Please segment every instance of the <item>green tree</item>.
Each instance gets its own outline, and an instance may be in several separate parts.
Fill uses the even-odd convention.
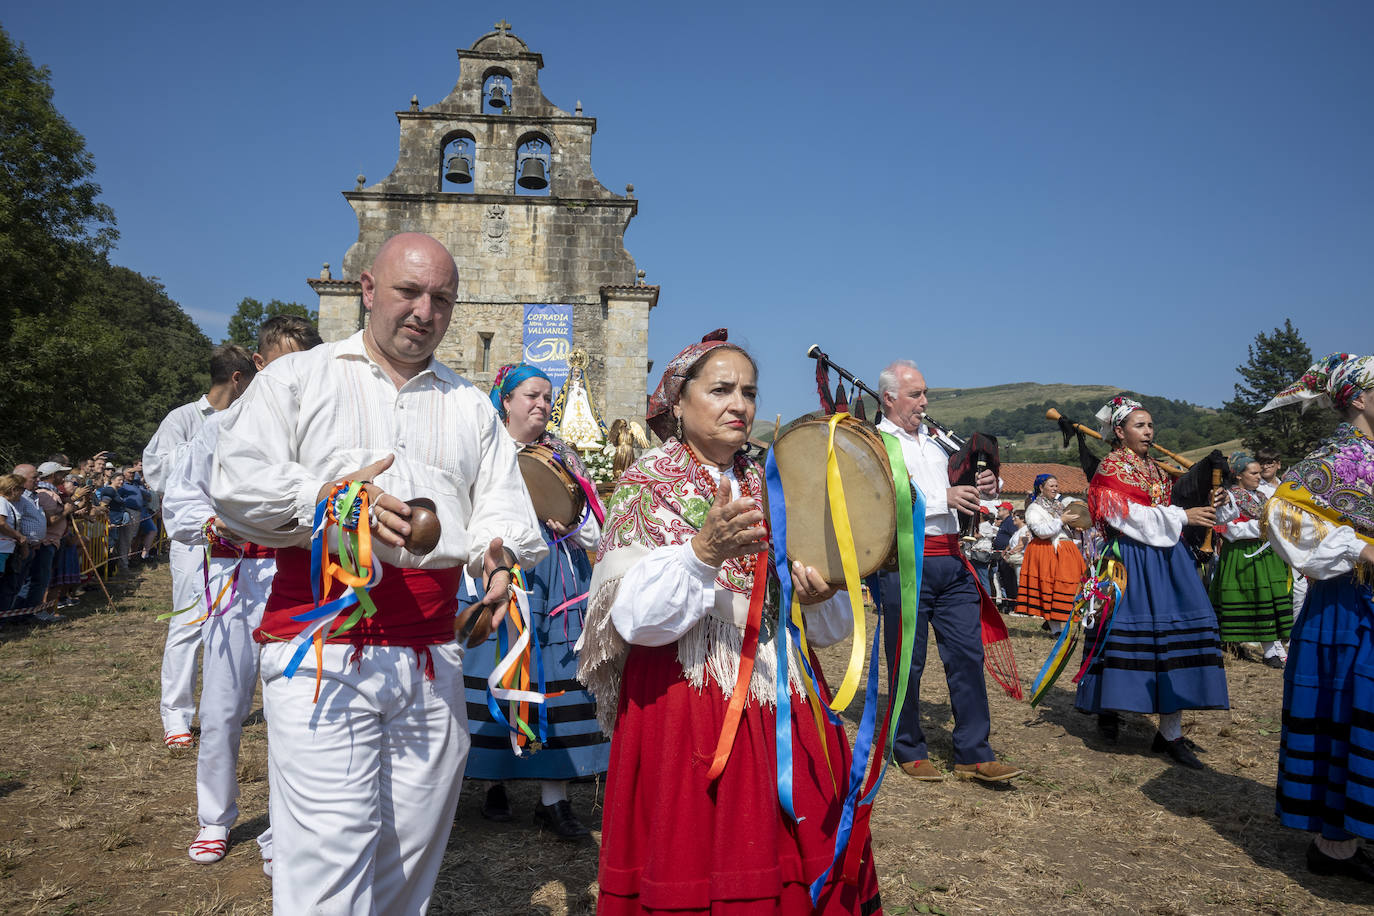
[[[1296,380],[1314,362],[1310,350],[1290,320],[1285,320],[1284,326],[1269,333],[1260,332],[1248,349],[1248,363],[1236,368],[1241,380],[1234,387],[1235,397],[1225,404],[1225,409],[1240,420],[1244,431],[1243,442],[1247,449],[1271,448],[1277,451],[1282,461],[1288,464],[1304,456],[1334,426],[1334,417],[1328,412],[1313,410],[1304,415],[1295,405],[1263,413],[1258,412],[1276,393]]]
[[[165,415],[176,406],[195,399],[208,389],[211,342],[158,281],[123,267],[114,266],[103,269],[93,280],[81,305],[91,313],[98,314],[119,340],[118,381],[114,387],[114,402],[105,409],[117,422],[95,428],[82,427],[83,440],[98,448],[109,448],[130,459],[140,454]]]
[[[106,334],[98,317],[85,314],[77,305],[94,269],[101,265],[116,236],[112,209],[98,201],[99,187],[90,180],[95,167],[81,136],[53,106],[48,69],[35,66],[23,49],[0,28],[0,410],[10,451],[30,457],[61,442],[50,435],[54,424],[83,422],[79,396],[88,375],[117,355],[118,338]]]
[[[117,236],[113,211],[97,200],[100,188],[89,179],[96,168],[82,137],[53,106],[49,70],[35,66],[23,49],[0,27],[0,310],[0,339],[5,335],[16,310],[37,310],[58,304],[79,289],[87,259],[106,255]]]
[[[53,330],[36,321],[20,321],[14,343],[41,372],[19,373],[11,380],[21,425],[15,424],[16,450],[30,457],[61,450],[78,457],[108,448],[125,461],[138,457],[166,412],[206,391],[209,383],[208,364],[212,344],[158,282],[123,267],[100,264],[89,267],[82,294],[69,308],[65,324]]]
[[[54,109],[48,71],[40,67],[0,28],[0,418],[4,431],[0,448],[16,459],[34,460],[57,450],[78,456],[111,447],[124,460],[137,456],[168,409],[197,395],[208,383],[209,342],[157,282],[107,262],[106,256],[116,237],[113,210],[98,201],[99,187],[89,179],[96,168],[80,134]]]
[[[318,313],[297,302],[283,302],[275,298],[265,305],[252,297],[246,297],[239,302],[234,314],[228,322],[228,337],[222,342],[237,344],[251,350],[255,349],[260,326],[265,321],[279,315],[293,315],[305,318],[314,324],[318,324]]]

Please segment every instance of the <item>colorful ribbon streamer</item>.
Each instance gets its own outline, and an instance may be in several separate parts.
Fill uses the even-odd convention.
[[[907,693],[911,662],[909,650],[914,634],[922,564],[914,532],[924,530],[925,504],[920,490],[912,488],[898,441],[884,433],[884,443],[892,469],[897,513],[897,546],[902,602],[902,624],[896,656],[900,661],[889,691],[889,706],[875,743],[878,718],[878,672],[883,629],[881,621],[873,634],[863,711],[844,788],[840,820],[831,862],[809,889],[815,904],[834,867],[843,860],[855,828],[865,829],[890,757],[890,735]],[[774,454],[770,451],[765,462],[775,569],[780,586],[776,696],[776,746],[779,804],[790,819],[797,822],[792,791],[793,771],[791,693],[787,669],[790,650],[795,647],[820,741],[834,780],[825,727],[826,719],[839,724],[832,711],[847,708],[848,703],[821,704],[805,638],[804,617],[793,587],[787,555],[787,525],[785,497]],[[863,621],[854,549],[833,450],[833,432],[836,421],[832,420],[827,459],[827,491],[851,600]],[[862,667],[865,631],[861,621],[856,628],[855,650]],[[860,850],[856,849],[845,863],[843,875],[857,874]],[[865,786],[864,771],[870,774]]]
[[[232,606],[236,596],[239,571],[245,554],[241,546],[217,534],[215,530],[216,519],[213,515],[202,527],[202,534],[205,541],[202,560],[203,585],[206,611],[201,616],[184,624],[190,626],[201,624],[212,616],[221,616]],[[210,575],[212,552],[215,546],[234,551],[237,556],[227,572],[227,578],[215,596],[211,598]],[[199,597],[185,607],[160,615],[155,619],[163,621],[195,609],[199,603]],[[229,600],[224,600],[227,591]]]
[[[499,658],[488,678],[487,705],[492,718],[509,732],[512,751],[517,757],[523,756],[527,743],[531,753],[537,752],[548,740],[547,698],[560,695],[545,693],[545,680],[537,632],[530,609],[527,584],[523,571],[518,565],[512,567],[512,592],[509,602],[505,625],[497,631],[497,653]],[[537,706],[537,716],[534,729],[529,722],[529,704]],[[509,717],[499,706],[503,701],[509,705]]]
[[[1041,670],[1033,682],[1029,702],[1032,707],[1038,705],[1069,664],[1073,651],[1080,642],[1084,629],[1092,627],[1095,631],[1094,644],[1084,653],[1082,666],[1072,680],[1077,684],[1083,677],[1110,629],[1115,609],[1121,598],[1125,583],[1125,569],[1109,547],[1098,559],[1093,574],[1085,579],[1079,590],[1067,621]]]
[[[856,737],[847,793],[841,813],[831,865],[811,883],[810,892],[814,906],[835,866],[844,860],[841,876],[848,882],[856,882],[864,849],[849,844],[856,830],[861,837],[866,832],[874,803],[891,759],[891,744],[908,689],[923,564],[923,550],[918,553],[915,532],[924,532],[926,506],[922,490],[912,487],[899,441],[888,433],[881,433],[892,473],[896,511],[901,620],[900,636],[893,655],[898,661],[897,672],[890,672],[889,706],[876,742],[871,741],[877,707],[877,671],[879,664],[879,635],[885,628],[881,619],[874,636],[863,716]],[[870,578],[875,606],[882,608],[880,576]],[[869,773],[867,784],[860,788],[865,770]],[[877,757],[871,754],[876,745]]]
[[[311,573],[314,608],[291,618],[308,624],[291,642],[296,648],[283,674],[293,677],[312,644],[316,655],[316,683],[315,700],[318,701],[323,669],[323,648],[327,631],[344,610],[354,608],[350,616],[329,635],[336,637],[348,631],[364,618],[371,618],[377,610],[367,592],[381,580],[382,569],[372,553],[368,495],[363,483],[344,481],[336,486],[326,498],[317,503],[311,542]],[[336,582],[346,589],[340,597],[325,601]],[[338,562],[329,547],[337,547]]]

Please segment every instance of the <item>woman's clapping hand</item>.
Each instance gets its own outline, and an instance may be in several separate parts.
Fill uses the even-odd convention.
[[[755,554],[767,549],[763,514],[754,500],[744,498],[731,500],[731,482],[723,476],[718,484],[714,500],[700,531],[691,542],[693,551],[702,562],[718,569],[727,559]]]

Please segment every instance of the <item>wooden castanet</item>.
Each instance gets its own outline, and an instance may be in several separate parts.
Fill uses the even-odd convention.
[[[827,452],[829,417],[806,416],[790,423],[778,434],[772,447],[784,491],[789,559],[817,569],[829,584],[843,585],[845,580],[840,551],[835,535],[827,487]],[[835,448],[855,550],[859,576],[865,576],[881,568],[894,549],[896,532],[895,492],[886,451],[880,434],[869,424],[844,416],[835,427]]]
[[[1151,447],[1178,463],[1182,467],[1175,467],[1157,462],[1160,468],[1175,477],[1181,476],[1187,468],[1192,467],[1193,462],[1152,442]],[[1074,428],[1086,435],[1099,440],[1105,441],[1103,435],[1089,427],[1070,421]],[[1046,418],[1057,423],[1063,416],[1056,408],[1050,408],[1046,410]]]
[[[437,507],[432,500],[425,498],[415,498],[405,502],[412,509],[408,521],[411,531],[405,542],[406,549],[412,553],[422,555],[431,552],[438,543],[441,535],[441,527],[437,514]]]

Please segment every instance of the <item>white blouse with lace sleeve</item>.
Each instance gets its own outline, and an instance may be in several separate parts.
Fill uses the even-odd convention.
[[[1178,542],[1187,519],[1186,510],[1176,506],[1146,506],[1130,503],[1126,518],[1108,516],[1107,522],[1126,536],[1149,546],[1160,547],[1170,547]]]

